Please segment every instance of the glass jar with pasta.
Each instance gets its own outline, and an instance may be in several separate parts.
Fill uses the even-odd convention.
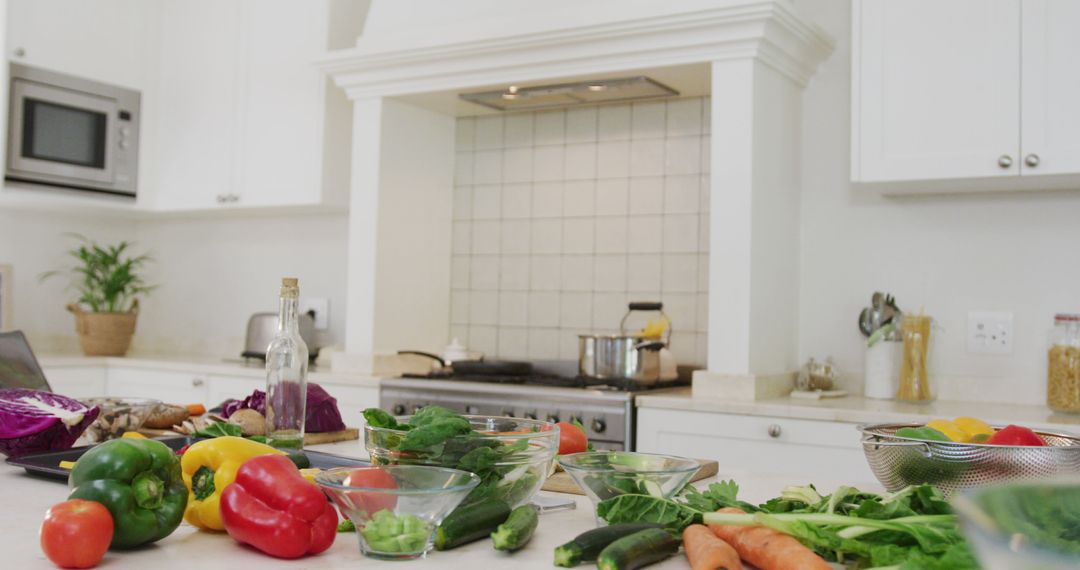
[[[1055,412],[1080,413],[1080,314],[1057,314],[1051,334],[1048,355],[1047,380],[1047,405]]]

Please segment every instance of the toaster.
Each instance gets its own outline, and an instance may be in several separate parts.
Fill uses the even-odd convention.
[[[257,358],[265,360],[267,348],[277,332],[278,322],[278,314],[274,312],[260,312],[252,315],[248,320],[244,352],[240,355],[245,358]],[[309,313],[301,313],[299,317],[299,333],[309,350],[309,360],[314,361],[318,355],[320,347],[317,343],[314,316]]]

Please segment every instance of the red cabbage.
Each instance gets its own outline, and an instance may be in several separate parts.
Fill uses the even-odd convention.
[[[305,431],[312,433],[339,431],[346,429],[335,399],[327,391],[317,384],[309,383],[307,387],[305,422]],[[265,415],[265,409],[266,393],[260,390],[255,390],[251,395],[241,400],[227,400],[222,409],[222,417],[227,418],[240,409],[253,409]]]
[[[97,417],[100,411],[98,407],[88,407],[77,400],[53,393],[19,388],[0,389],[0,453],[14,457],[32,453],[59,450],[70,448],[78,438]]]

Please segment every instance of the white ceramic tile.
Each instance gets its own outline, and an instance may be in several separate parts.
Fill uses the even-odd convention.
[[[529,267],[529,256],[525,255],[503,255],[500,260],[500,291],[525,291],[529,289],[530,280]]]
[[[530,261],[530,289],[533,291],[559,291],[561,284],[561,257],[558,255],[533,255]]]
[[[562,277],[561,288],[564,291],[592,291],[593,284],[594,262],[594,257],[591,255],[567,255],[562,257],[561,279]]]
[[[701,137],[693,136],[689,137],[677,137],[667,139],[665,165],[665,174],[696,174],[700,172],[701,160]]]
[[[499,258],[494,255],[475,255],[471,257],[470,280],[470,287],[473,291],[482,290],[499,290],[500,273]]]
[[[632,293],[659,293],[661,286],[661,277],[662,269],[661,256],[657,254],[630,254],[627,259],[627,289]]]
[[[455,185],[467,185],[472,184],[474,172],[474,152],[457,152],[455,156],[454,181]]]
[[[473,187],[472,206],[472,218],[475,220],[488,220],[499,219],[501,216],[501,200],[502,188],[498,185],[481,185]]]
[[[545,181],[555,181],[564,179],[564,146],[546,146],[544,147],[535,147],[533,157],[533,180],[542,182]]]
[[[475,117],[464,117],[456,120],[455,131],[455,151],[470,151],[474,149],[474,144],[476,121]]]
[[[630,253],[657,253],[662,251],[663,239],[663,216],[646,215],[648,216],[631,216],[628,221],[628,249]]]
[[[530,359],[554,359],[558,358],[559,350],[559,330],[554,328],[536,329],[530,328],[528,332],[528,354]]]
[[[531,234],[531,222],[524,220],[511,220],[502,222],[500,228],[500,252],[504,254],[526,254],[530,252]]]
[[[700,210],[702,213],[706,213],[710,211],[711,196],[711,177],[708,175],[703,175],[700,180]]]
[[[566,111],[566,122],[565,141],[568,143],[583,142],[594,142],[597,138],[597,107],[586,107],[582,108],[570,109]]]
[[[593,329],[597,332],[609,330],[617,331],[621,320],[627,311],[627,304],[628,298],[626,293],[596,293],[593,297]]]
[[[562,292],[560,299],[560,328],[575,328],[584,332],[591,327],[592,317],[592,292]]]
[[[451,307],[450,314],[450,319],[451,323],[460,324],[467,324],[469,321],[469,301],[470,293],[467,291],[451,291],[450,300]]]
[[[667,253],[696,253],[699,241],[698,226],[699,216],[695,214],[675,214],[664,216],[664,226],[663,251]]]
[[[702,98],[688,98],[671,100],[667,102],[666,132],[667,136],[697,135],[701,133],[702,117]]]
[[[596,199],[595,188],[595,182],[591,180],[586,180],[582,181],[576,181],[566,182],[564,186],[563,199],[563,208],[562,215],[567,218],[571,217],[592,216],[595,212],[595,203]]]
[[[629,175],[630,145],[628,141],[606,141],[598,144],[597,178],[625,178]]]
[[[464,255],[456,255],[451,257],[451,289],[468,289],[470,277],[470,256]]]
[[[484,150],[478,151],[474,154],[474,162],[473,183],[478,184],[497,184],[502,182],[502,150]]]
[[[711,117],[712,113],[711,108],[711,98],[706,97],[703,98],[702,121],[702,132],[707,135],[711,133]]]
[[[503,156],[503,163],[502,182],[529,182],[532,178],[532,172],[533,150],[530,146],[526,148],[515,148],[505,150]]]
[[[476,120],[474,147],[476,150],[488,149],[497,149],[504,147],[503,138],[504,130],[503,117],[499,115],[480,116]]]
[[[598,292],[626,292],[627,276],[627,255],[597,255],[595,263],[594,290]]]
[[[501,208],[501,214],[503,219],[522,219],[529,218],[531,214],[532,198],[532,186],[528,183],[520,184],[507,184],[502,187]]]
[[[595,224],[593,218],[568,218],[563,221],[563,230],[562,253],[567,254],[587,254],[594,252],[594,230]]]
[[[532,217],[537,218],[557,218],[562,216],[563,204],[563,182],[538,182],[533,185],[532,204]]]
[[[699,254],[698,259],[698,271],[697,290],[700,292],[707,292],[709,289],[709,258],[708,254]]]
[[[498,297],[499,293],[495,291],[471,291],[469,298],[469,324],[474,325],[493,325],[497,323],[498,303]]]
[[[528,302],[528,318],[530,327],[557,327],[560,314],[559,301],[559,292],[530,292]]]
[[[631,145],[630,160],[630,174],[635,177],[642,176],[655,176],[664,174],[664,158],[665,150],[664,139],[646,139],[642,140],[634,140]]]
[[[472,227],[472,223],[467,221],[460,222],[456,221],[452,223],[451,250],[453,254],[469,254],[471,251]]]
[[[565,111],[550,111],[535,114],[534,135],[534,143],[537,146],[550,145],[560,145],[564,143],[565,139]]]
[[[472,223],[472,237],[471,254],[495,254],[499,253],[500,237],[500,221],[477,221]]]
[[[670,292],[697,292],[698,274],[697,270],[698,254],[680,254],[665,254],[663,258],[662,285],[662,291],[666,294]]]
[[[499,296],[499,303],[498,322],[500,326],[527,326],[527,310],[528,292],[512,292],[502,291]],[[503,349],[500,343],[500,351]]]
[[[698,242],[697,251],[700,253],[707,253],[709,250],[709,243],[710,233],[709,218],[708,214],[699,215],[698,226]]]
[[[598,140],[604,141],[615,140],[624,140],[630,138],[631,116],[631,110],[629,105],[605,105],[598,107]]]
[[[596,187],[596,216],[624,216],[628,213],[629,191],[629,181],[625,179],[605,179],[597,181]]]
[[[677,328],[673,330],[670,349],[677,364],[695,365],[700,363],[696,360],[698,355],[697,348],[697,332],[683,332]]]
[[[653,214],[659,214],[663,212],[663,177],[640,177],[629,179],[629,211],[630,215]]]
[[[596,177],[597,147],[596,143],[579,143],[577,144],[568,144],[565,148],[565,180],[593,179]]]
[[[523,359],[528,357],[528,329],[520,327],[500,327],[498,330],[498,356],[503,358],[512,359]]]
[[[681,176],[669,176],[664,179],[664,212],[668,214],[683,214],[698,213],[700,205],[701,184],[699,175],[685,175]]]
[[[599,254],[625,254],[628,250],[627,232],[628,222],[626,217],[602,217],[595,220],[595,251]]]
[[[665,127],[666,105],[662,102],[656,102],[634,103],[632,110],[632,138],[636,139],[653,138],[663,138],[665,134]]]
[[[708,328],[708,293],[699,292],[697,295],[697,305],[696,309],[697,317],[696,321],[697,323],[696,330],[700,333],[707,332]],[[701,269],[699,265],[699,272]]]
[[[558,219],[544,219],[531,221],[531,252],[535,254],[553,254],[560,253],[562,244],[562,220]]]
[[[665,293],[662,297],[665,311],[672,320],[675,331],[697,331],[697,293]]]
[[[472,213],[471,211],[472,207],[471,199],[472,193],[472,186],[456,186],[453,191],[452,218],[455,221],[470,220]]]
[[[707,174],[711,172],[711,138],[708,136],[703,136],[701,144],[701,157],[700,172]]]
[[[497,348],[497,338],[496,327],[492,326],[470,326],[467,345],[471,350],[482,352],[486,354],[496,354]]]
[[[577,335],[587,333],[591,327],[587,324],[584,328],[578,329],[561,329],[559,332],[559,358],[563,360],[577,360],[579,356],[579,339]]]
[[[533,131],[534,115],[530,113],[528,114],[517,114],[505,116],[504,139],[504,148],[525,147],[533,146]]]

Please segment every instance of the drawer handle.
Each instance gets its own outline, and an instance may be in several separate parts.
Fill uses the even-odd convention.
[[[773,438],[777,438],[781,436],[782,430],[781,426],[778,424],[772,424],[768,426],[768,435]]]
[[[192,385],[196,387],[203,386],[205,382],[202,378],[196,378],[192,380]]]

